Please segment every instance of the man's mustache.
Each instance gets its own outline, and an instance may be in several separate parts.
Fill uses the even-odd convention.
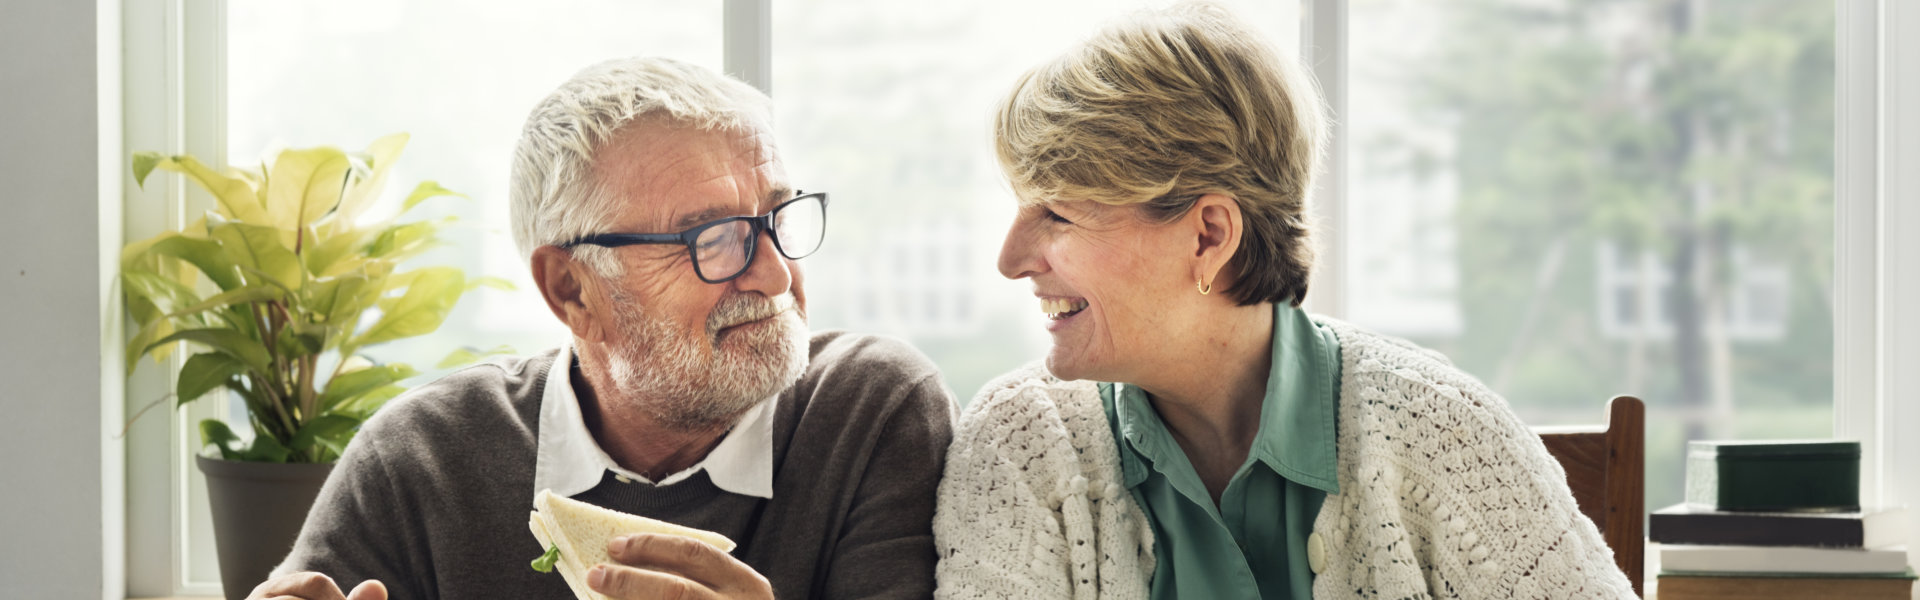
[[[784,293],[771,298],[755,293],[742,293],[723,299],[711,314],[707,322],[708,335],[712,335],[725,328],[769,318],[784,312],[797,309],[797,303],[792,293]]]

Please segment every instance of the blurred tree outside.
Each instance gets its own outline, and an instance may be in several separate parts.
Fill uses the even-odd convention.
[[[1371,0],[1353,8],[1356,44],[1369,34],[1368,19],[1408,18],[1400,10],[1433,16],[1431,45],[1354,75],[1388,82],[1419,127],[1355,129],[1361,171],[1441,184],[1455,204],[1422,226],[1451,229],[1460,332],[1412,338],[1444,352],[1497,390],[1532,424],[1598,422],[1605,397],[1630,393],[1648,401],[1648,508],[1679,501],[1684,440],[1831,436],[1832,258],[1834,5],[1824,0],[1465,0],[1421,7],[1403,1]],[[1393,206],[1369,205],[1363,197],[1351,203],[1355,222]],[[1444,130],[1438,144],[1421,130]]]

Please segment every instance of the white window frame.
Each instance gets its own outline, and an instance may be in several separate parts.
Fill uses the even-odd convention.
[[[1920,232],[1920,172],[1894,166],[1920,164],[1920,42],[1889,32],[1920,33],[1920,3],[1883,0],[1836,0],[1839,9],[1836,86],[1834,436],[1863,441],[1862,500],[1869,503],[1909,503],[1920,499],[1920,477],[1894,475],[1920,472],[1920,440],[1896,433],[1920,427],[1920,329],[1920,313],[1897,308],[1920,305],[1920,235],[1886,235],[1890,231]],[[215,164],[225,163],[225,0],[123,2],[125,149],[193,153]],[[224,401],[203,401],[184,414],[169,407],[155,408],[127,438],[127,590],[130,596],[215,595],[219,582],[189,575],[212,558],[210,541],[187,533],[206,530],[203,487],[191,459],[199,444],[192,423],[225,412]],[[1315,190],[1322,251],[1308,306],[1314,311],[1338,317],[1346,313],[1345,237],[1348,0],[1301,0],[1301,54],[1317,76],[1332,118],[1326,168]],[[722,8],[724,69],[771,94],[771,0],[726,0]],[[125,237],[130,241],[150,236],[212,206],[210,199],[173,178],[159,178],[143,191],[128,184]],[[128,415],[172,387],[171,370],[145,366],[126,385]]]
[[[166,0],[158,2],[124,2],[121,22],[125,61],[122,73],[124,100],[124,146],[129,152],[153,150],[176,154],[190,153],[212,164],[225,164],[225,0]],[[200,400],[181,412],[169,399],[152,408],[131,427],[126,438],[127,480],[127,592],[129,596],[219,595],[221,589],[213,562],[210,516],[205,508],[205,485],[193,461],[198,445],[197,422],[227,413],[228,404],[223,395]],[[178,177],[153,177],[143,190],[125,177],[124,242],[131,242],[181,227],[215,205],[211,197]],[[182,357],[177,355],[159,367],[146,360],[126,383],[126,414],[131,416],[171,392]],[[121,425],[113,422],[107,429],[117,431]],[[103,350],[119,353],[117,344]]]
[[[1910,309],[1920,304],[1920,241],[1913,233],[1920,230],[1920,177],[1912,167],[1920,162],[1920,44],[1909,38],[1920,29],[1920,5],[1902,0],[1839,0],[1836,96],[1835,435],[1863,442],[1862,503],[1909,504],[1920,500],[1920,453],[1920,440],[1899,433],[1920,427],[1920,335],[1920,317]],[[1920,533],[1920,522],[1915,522],[1909,536]]]

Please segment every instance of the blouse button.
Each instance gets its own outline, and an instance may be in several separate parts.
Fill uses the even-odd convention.
[[[1311,533],[1307,541],[1307,556],[1310,569],[1316,575],[1321,573],[1325,570],[1326,550],[1322,536],[1318,533]]]

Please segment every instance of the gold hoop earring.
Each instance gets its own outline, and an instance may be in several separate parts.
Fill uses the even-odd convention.
[[[1196,289],[1203,295],[1207,295],[1210,293],[1212,286],[1203,282],[1202,280],[1196,278]]]

